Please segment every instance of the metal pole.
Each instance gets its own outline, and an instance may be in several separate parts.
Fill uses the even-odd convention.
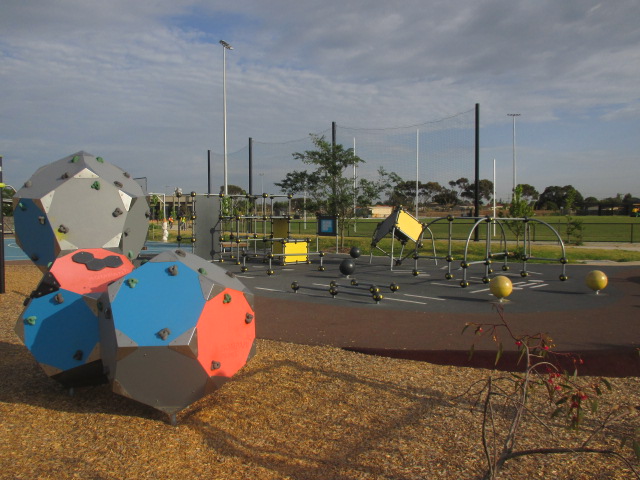
[[[357,232],[357,164],[354,160],[353,171],[353,190],[354,194],[353,203],[354,227],[354,232]],[[356,155],[356,140],[354,136],[353,141],[353,152],[354,158]]]
[[[518,113],[511,114],[506,114],[512,117],[513,121],[513,193],[517,185],[516,170],[517,170],[516,157],[516,132],[515,123],[516,117],[522,115]]]
[[[493,190],[492,194],[493,200],[493,217],[495,220],[496,214],[496,160],[494,157],[493,162]],[[497,235],[496,234],[496,224],[494,219],[493,226],[493,236]]]
[[[479,217],[480,212],[479,205],[479,182],[480,160],[480,130],[479,126],[480,120],[480,106],[477,102],[475,112],[475,194],[474,203],[475,213],[475,217]],[[479,241],[479,232],[477,228],[475,231],[475,241]]]
[[[249,195],[253,195],[253,184],[252,180],[253,174],[253,153],[252,149],[253,145],[253,141],[251,137],[249,137]]]
[[[207,192],[210,196],[211,192],[211,150],[208,150],[207,165]]]
[[[419,129],[417,129],[416,134],[416,180],[415,205],[416,219],[419,219]]]
[[[0,154],[0,235],[1,239],[0,244],[0,294],[4,294],[6,290],[5,287],[5,270],[4,247],[4,217],[3,208],[4,204],[3,200],[3,195],[4,189],[2,165],[3,158]]]
[[[224,194],[228,195],[228,169],[227,146],[227,113],[226,90],[226,50],[232,50],[233,47],[221,39],[220,43],[223,47],[223,141],[224,163]]]

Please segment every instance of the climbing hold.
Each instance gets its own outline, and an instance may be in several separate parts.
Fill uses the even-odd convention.
[[[23,186],[26,188],[30,188],[32,186],[32,182],[30,181],[26,181]]]
[[[232,298],[230,294],[227,293],[224,295],[223,304],[227,304],[231,302],[232,300]]]
[[[207,271],[203,268],[199,268],[198,271],[199,273],[203,275],[207,275]]]
[[[101,186],[99,181],[96,181],[92,183],[91,188],[96,190],[100,190]]]
[[[70,163],[77,163],[80,159],[81,158],[77,155],[75,155],[75,157],[74,155],[70,161]]]
[[[83,351],[81,350],[77,350],[73,356],[73,359],[79,361],[81,361],[83,357]]]
[[[211,366],[211,370],[217,370],[221,368],[221,363],[217,361],[212,361]]]
[[[182,257],[186,257],[186,253],[182,250],[181,249],[177,249],[176,251],[175,249],[175,253],[179,256]]]
[[[158,332],[157,333],[156,335],[161,339],[164,341],[165,340],[171,335],[171,333],[170,329],[166,328],[164,328]]]
[[[120,208],[116,208],[112,213],[113,217],[117,217],[123,214],[123,212]]]
[[[253,319],[254,319],[254,315],[250,313],[246,313],[245,319],[245,323],[248,324],[252,323]]]
[[[41,225],[45,225],[45,218],[44,216],[40,216],[39,215],[38,220]]]
[[[25,319],[25,323],[32,326],[36,324],[37,317],[35,316],[30,316]]]
[[[177,265],[172,265],[167,269],[168,273],[172,276],[177,276],[178,274],[178,270]]]
[[[134,287],[138,284],[138,280],[135,278],[130,278],[126,280],[127,285],[131,288],[136,288]]]
[[[96,161],[100,163],[104,163],[104,159],[101,157],[96,157]]]
[[[114,181],[114,185],[119,188],[122,188],[123,186],[123,184],[122,183],[118,181]]]
[[[69,231],[68,227],[67,227],[64,225],[60,225],[58,229],[59,232],[63,234],[67,234]]]
[[[64,302],[64,298],[61,293],[59,293],[54,296],[55,303],[60,304]]]

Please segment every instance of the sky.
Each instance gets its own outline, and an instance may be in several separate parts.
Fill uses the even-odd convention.
[[[212,179],[215,191],[223,182],[223,40],[235,48],[226,52],[228,182],[247,187],[247,164],[231,154],[247,148],[249,136],[258,142],[284,143],[307,138],[310,133],[330,132],[331,122],[361,128],[388,128],[432,122],[480,106],[480,148],[481,178],[492,179],[495,158],[497,198],[509,198],[513,179],[513,113],[519,113],[515,125],[517,183],[529,183],[541,191],[549,185],[573,185],[584,196],[602,198],[629,193],[640,198],[640,8],[636,0],[533,0],[406,0],[394,2],[375,0],[237,0],[233,2],[212,0],[3,0],[0,8],[0,148],[5,183],[19,188],[39,167],[81,150],[101,157],[139,177],[145,177],[149,192],[168,193],[176,189],[207,193],[207,150],[213,150]],[[268,193],[280,193],[273,183],[282,179],[283,168],[304,169],[287,157],[278,165],[262,165],[252,181]]]

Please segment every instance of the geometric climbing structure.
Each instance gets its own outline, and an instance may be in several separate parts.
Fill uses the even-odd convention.
[[[410,241],[414,242],[416,246],[416,250],[421,246],[422,238],[425,227],[417,219],[407,212],[400,206],[395,209],[386,219],[378,224],[372,236],[371,247],[377,249],[391,258],[391,268],[394,263],[398,266],[404,259],[403,254],[405,245]],[[387,252],[378,246],[379,242],[388,235],[392,236],[391,251]],[[402,247],[399,255],[395,257],[394,246],[395,240],[400,241]]]
[[[102,357],[106,373],[115,392],[165,412],[175,418],[175,413],[219,387],[231,378],[254,355],[255,327],[252,295],[235,276],[195,255],[179,250],[161,253],[108,287],[100,300],[101,307],[99,311]]]
[[[106,290],[109,282],[114,281],[133,270],[133,265],[125,256],[102,249],[87,249],[70,253],[55,260],[49,272],[45,273],[42,279],[25,303],[26,307],[16,324],[15,331],[45,372],[50,376],[68,387],[84,386],[104,382],[97,315],[97,297]]]
[[[102,248],[123,254],[132,259],[137,256],[144,244],[148,230],[149,206],[142,187],[126,172],[102,159],[81,151],[40,168],[34,174],[14,196],[13,201],[16,236],[17,243],[42,271],[46,270],[58,255],[82,248]]]

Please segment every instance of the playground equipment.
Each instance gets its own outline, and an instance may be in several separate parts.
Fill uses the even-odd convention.
[[[490,290],[493,295],[498,299],[500,303],[503,303],[505,298],[509,296],[512,293],[513,287],[511,280],[507,276],[499,275],[492,280],[490,284]]]
[[[398,267],[409,255],[403,256],[405,247],[408,242],[413,242],[415,246],[410,255],[419,250],[422,246],[422,239],[424,231],[424,226],[417,219],[407,212],[400,206],[395,209],[386,219],[378,224],[373,234],[371,242],[372,250],[370,254],[370,264],[373,254],[374,248],[383,253],[391,259],[391,271],[395,263]],[[388,235],[391,235],[391,248],[389,253],[379,246],[379,242]],[[395,241],[400,241],[401,247],[400,252],[396,258],[395,253]]]
[[[597,294],[598,294],[607,287],[608,281],[607,275],[603,272],[599,270],[594,270],[589,272],[585,278],[585,282],[587,286]]]
[[[223,384],[253,356],[256,327],[252,296],[237,278],[204,259],[179,249],[155,256],[135,270],[131,259],[136,258],[147,234],[148,205],[140,187],[124,172],[89,154],[79,152],[40,169],[14,197],[17,230],[22,246],[45,273],[40,283],[25,303],[25,309],[16,323],[16,332],[48,375],[70,388],[110,381],[115,392],[152,406],[170,415],[174,424],[176,412]],[[194,245],[196,236],[182,237],[184,229],[179,225],[178,241],[189,240]],[[195,222],[195,210],[190,219]]]
[[[84,248],[102,248],[126,255],[130,259],[135,258],[143,247],[148,230],[149,206],[143,189],[128,173],[96,156],[80,151],[40,168],[14,195],[13,202],[16,238],[18,244],[44,273],[58,255]]]
[[[254,355],[255,328],[252,296],[238,279],[228,275],[222,268],[180,249],[161,253],[137,269],[110,285],[101,298],[104,308],[99,312],[103,357],[106,372],[115,392],[151,406],[167,413],[175,420],[175,413],[228,381]]]
[[[102,249],[82,249],[57,258],[25,303],[26,308],[18,319],[15,329],[17,335],[29,350],[46,374],[69,388],[94,384],[103,382],[100,342],[97,314],[99,295],[107,289],[107,285],[133,270],[133,265],[125,256]]]
[[[549,224],[540,220],[532,218],[498,218],[488,217],[464,217],[465,222],[472,221],[465,244],[463,256],[460,266],[462,270],[462,278],[459,285],[464,288],[470,285],[467,276],[467,269],[474,265],[481,264],[484,268],[482,282],[488,284],[491,280],[490,276],[494,271],[494,262],[501,261],[503,271],[509,271],[508,259],[513,257],[514,252],[508,251],[505,227],[506,222],[519,222],[524,225],[522,243],[522,268],[520,274],[523,278],[528,276],[527,262],[531,260],[551,261],[560,263],[562,268],[559,278],[562,282],[567,280],[566,269],[567,260],[564,243],[558,232]],[[424,226],[423,232],[429,233],[433,251],[433,255],[420,254],[420,249],[423,245],[423,241],[417,242],[411,255],[414,260],[413,276],[419,275],[418,263],[420,259],[431,259],[437,264],[437,260],[441,259],[447,261],[447,271],[444,276],[448,281],[454,278],[452,267],[454,260],[452,253],[453,227],[456,218],[451,215],[433,220]],[[540,224],[548,228],[555,236],[562,254],[557,258],[533,257],[530,229],[532,223]],[[436,252],[435,238],[431,228],[435,223],[448,221],[447,250],[446,255],[438,256]],[[474,235],[479,237],[481,225],[484,225],[485,256],[482,260],[470,261],[469,256],[469,247]],[[500,232],[495,240],[491,230],[497,228]],[[402,262],[396,261],[396,265]]]

